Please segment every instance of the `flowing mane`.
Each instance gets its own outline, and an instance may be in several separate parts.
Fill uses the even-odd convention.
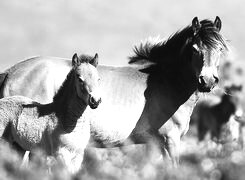
[[[182,51],[181,51],[184,46],[188,46],[192,42],[194,38],[197,39],[201,39],[202,43],[209,48],[217,48],[218,45],[222,45],[223,49],[227,50],[226,40],[224,38],[215,27],[213,22],[209,20],[205,19],[205,20],[200,21],[201,27],[198,33],[193,36],[194,33],[191,24],[182,30],[177,32],[171,36],[165,41],[160,41],[156,43],[153,43],[149,41],[145,43],[141,43],[139,47],[134,46],[134,51],[135,55],[130,57],[129,64],[138,64],[153,63],[160,64],[164,63],[163,58],[173,57],[177,58],[182,55]]]

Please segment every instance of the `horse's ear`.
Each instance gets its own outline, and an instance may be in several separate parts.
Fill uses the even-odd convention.
[[[195,36],[197,34],[201,27],[201,25],[197,17],[195,17],[192,21],[192,28]]]
[[[92,60],[91,59],[89,63],[94,66],[97,67],[98,63],[98,55],[97,52]]]
[[[214,25],[217,29],[219,32],[221,29],[222,23],[220,18],[217,16],[216,17],[216,18],[214,22]]]
[[[78,57],[77,53],[75,53],[72,58],[72,66],[75,67],[79,66],[81,63]]]

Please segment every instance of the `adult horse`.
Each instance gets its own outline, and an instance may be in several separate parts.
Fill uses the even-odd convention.
[[[78,57],[76,53],[72,59],[72,68],[68,74],[62,85],[54,96],[52,103],[46,104],[40,104],[27,97],[21,96],[11,96],[0,99],[0,137],[12,144],[14,142],[18,144],[21,148],[27,151],[32,151],[36,148],[41,148],[48,155],[52,155],[60,158],[71,172],[79,170],[82,161],[84,150],[89,140],[89,136],[86,136],[89,131],[89,122],[85,121],[81,118],[88,104],[93,109],[97,108],[101,101],[98,89],[99,76],[96,69],[97,63],[97,54],[95,57],[85,56]],[[83,142],[77,141],[76,136],[83,136]]]
[[[186,106],[182,106],[181,114],[186,107],[190,113],[196,101],[191,101],[197,98],[196,91],[205,92],[209,92],[218,82],[217,68],[221,54],[227,50],[226,43],[220,32],[221,26],[221,21],[219,17],[216,17],[215,21],[205,20],[199,21],[196,16],[192,21],[192,24],[171,36],[168,40],[157,43],[152,43],[148,41],[135,49],[135,56],[131,57],[130,64],[139,64],[138,66],[120,67],[99,66],[98,69],[101,79],[101,83],[103,103],[94,111],[86,110],[83,115],[91,125],[91,136],[89,146],[104,147],[113,147],[133,143],[147,143],[151,141],[157,144],[165,154],[165,138],[158,131],[178,109],[182,104],[186,102]],[[6,96],[17,94],[21,94],[35,99],[41,102],[49,102],[52,98],[72,66],[70,60],[56,58],[36,57],[19,63],[7,70],[2,75],[3,82],[1,88],[1,95]],[[181,128],[177,131],[186,131],[186,125],[189,121],[190,114],[185,116],[184,122],[185,130]],[[177,122],[182,124],[181,119]],[[169,131],[164,131],[166,135]],[[80,137],[81,141],[84,137]],[[187,100],[191,97],[192,96],[191,100]]]

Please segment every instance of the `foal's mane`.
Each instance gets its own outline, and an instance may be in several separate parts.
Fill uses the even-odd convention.
[[[59,89],[58,90],[56,94],[54,95],[53,100],[54,102],[61,98],[67,90],[67,89],[71,88],[75,88],[70,86],[71,85],[71,81],[73,81],[72,76],[76,73],[77,69],[77,68],[72,67],[72,68],[69,73],[68,73],[66,78]],[[79,59],[80,63],[88,63],[95,57],[93,57],[89,55],[85,55],[83,54],[79,56]]]
[[[201,28],[195,36],[191,25],[188,26],[172,35],[165,41],[161,41],[154,43],[148,41],[145,43],[141,43],[138,47],[134,46],[134,51],[135,55],[130,57],[129,64],[142,64],[149,63],[160,64],[164,64],[164,60],[161,59],[172,57],[177,57],[174,59],[178,60],[178,57],[182,55],[182,49],[187,46],[194,43],[195,39],[200,39],[204,45],[205,45],[209,48],[216,48],[220,43],[226,51],[227,48],[226,41],[216,28],[213,22],[209,20],[205,19],[200,22]]]

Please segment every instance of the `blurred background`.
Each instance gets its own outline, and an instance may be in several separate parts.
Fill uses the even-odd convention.
[[[243,48],[245,47],[244,22],[245,17],[244,4],[243,0],[236,0],[232,1],[228,0],[190,0],[186,1],[176,0],[116,0],[58,0],[45,1],[43,0],[0,0],[0,69],[1,71],[21,60],[38,55],[71,58],[74,52],[92,54],[99,53],[100,59],[100,63],[111,65],[127,65],[127,57],[132,53],[132,47],[136,44],[150,36],[156,36],[167,37],[178,30],[190,24],[194,17],[198,16],[200,20],[208,18],[214,20],[217,15],[222,19],[222,32],[234,47],[234,59],[242,61],[245,54]]]

